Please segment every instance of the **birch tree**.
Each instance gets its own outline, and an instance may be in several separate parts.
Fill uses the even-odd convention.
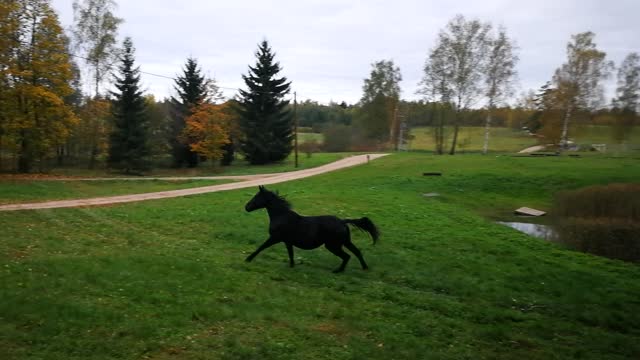
[[[81,51],[86,62],[91,67],[93,81],[95,86],[95,96],[99,97],[99,87],[109,73],[112,67],[118,59],[117,45],[116,47],[118,26],[123,22],[123,19],[116,17],[113,12],[118,4],[113,0],[74,0],[73,4],[74,18],[74,24],[73,35],[76,47]]]
[[[553,78],[553,82],[563,102],[562,106],[564,110],[560,143],[561,149],[566,149],[568,142],[568,133],[571,116],[579,109],[591,111],[603,103],[603,92],[602,81],[608,77],[613,66],[611,62],[606,61],[606,53],[597,49],[594,39],[595,35],[593,32],[584,32],[572,36],[567,46],[567,62],[557,69]]]
[[[515,65],[519,59],[515,53],[516,47],[513,41],[508,37],[504,28],[500,28],[496,37],[489,40],[489,50],[488,54],[485,74],[486,96],[488,101],[487,108],[487,114],[485,126],[485,135],[483,149],[483,154],[488,153],[491,122],[496,105],[505,100],[505,97],[510,96],[513,92],[513,82],[516,75]]]
[[[640,107],[640,56],[634,52],[626,56],[618,70],[617,77],[617,82],[616,97],[613,102],[614,110],[616,114],[616,123],[614,129],[614,137],[620,142],[625,142],[630,134],[630,131],[637,119],[638,111]]]
[[[616,97],[614,101],[614,105],[616,108],[623,109],[637,113],[640,107],[640,57],[638,53],[632,52],[626,56],[618,70],[617,79],[618,85],[616,91]]]
[[[424,77],[420,84],[422,88],[418,91],[428,97],[452,104],[455,114],[453,121],[453,138],[449,154],[455,154],[462,113],[474,105],[483,93],[483,79],[487,53],[489,49],[488,34],[492,27],[487,23],[483,23],[478,20],[467,20],[461,15],[457,15],[440,32],[435,46],[431,51],[424,67]]]

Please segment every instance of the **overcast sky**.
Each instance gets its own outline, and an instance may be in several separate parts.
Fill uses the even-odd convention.
[[[509,35],[516,40],[519,47],[519,92],[538,88],[551,78],[554,71],[566,58],[566,45],[571,35],[589,30],[595,32],[597,45],[617,66],[630,51],[640,52],[640,0],[543,0],[522,2],[505,0],[459,1],[395,1],[304,0],[286,1],[200,0],[119,0],[116,15],[124,19],[118,37],[131,36],[136,48],[136,59],[142,71],[173,77],[180,73],[187,57],[192,56],[198,60],[205,74],[216,79],[220,86],[234,88],[243,87],[241,74],[247,74],[247,65],[254,64],[257,45],[264,37],[270,42],[283,69],[281,74],[290,79],[300,100],[311,99],[326,103],[330,101],[354,103],[360,100],[363,80],[369,76],[373,61],[391,59],[400,67],[403,78],[401,85],[403,99],[417,99],[416,90],[428,52],[434,45],[437,33],[457,14],[505,26]],[[142,74],[143,87],[160,99],[173,94],[172,80]],[[73,23],[72,0],[52,0],[65,28]],[[225,96],[232,97],[236,91],[224,89]],[[615,75],[609,83],[609,90],[614,86]]]

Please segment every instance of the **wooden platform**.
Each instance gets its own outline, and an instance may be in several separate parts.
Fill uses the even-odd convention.
[[[518,215],[531,216],[542,216],[546,215],[546,212],[526,207],[522,207],[520,208],[515,210],[514,213]]]

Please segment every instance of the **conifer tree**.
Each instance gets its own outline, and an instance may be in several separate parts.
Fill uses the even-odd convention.
[[[134,67],[134,48],[130,38],[126,38],[123,43],[123,51],[119,68],[120,76],[115,76],[115,86],[118,91],[112,93],[114,101],[112,108],[113,116],[113,129],[110,135],[108,163],[110,167],[121,169],[126,173],[137,172],[147,169],[149,152],[147,128],[147,120],[145,110],[145,100],[139,87],[140,77],[139,67]]]
[[[174,166],[181,167],[185,164],[190,167],[196,167],[198,164],[198,154],[190,149],[189,145],[180,140],[186,124],[186,119],[193,114],[194,109],[203,103],[209,101],[211,94],[210,89],[217,93],[217,87],[209,80],[202,75],[196,59],[192,58],[188,58],[182,76],[178,76],[174,88],[177,93],[177,97],[171,97],[172,116],[169,141],[172,149],[172,154],[174,161]]]
[[[274,61],[275,54],[271,49],[268,43],[265,39],[259,46],[256,53],[257,61],[255,67],[249,66],[249,73],[243,77],[248,90],[240,90],[240,128],[244,135],[241,144],[241,149],[246,159],[252,164],[262,164],[284,160],[291,153],[293,135],[292,130],[293,126],[292,117],[287,108],[289,102],[282,99],[290,90],[290,84],[285,77],[276,78],[281,69],[280,64]]]

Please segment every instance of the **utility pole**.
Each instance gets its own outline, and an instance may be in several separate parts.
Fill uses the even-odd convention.
[[[297,95],[295,91],[294,94],[294,138],[295,160],[295,168],[298,168],[298,129],[297,108]]]
[[[399,130],[399,134],[396,145],[396,149],[406,151],[407,147],[405,142],[405,138],[408,128],[406,121],[406,117],[403,115],[400,115],[396,116],[400,119]]]
[[[394,150],[398,150],[399,133],[398,114],[398,103],[396,102],[394,109],[392,121],[391,131],[390,138],[394,145]]]

